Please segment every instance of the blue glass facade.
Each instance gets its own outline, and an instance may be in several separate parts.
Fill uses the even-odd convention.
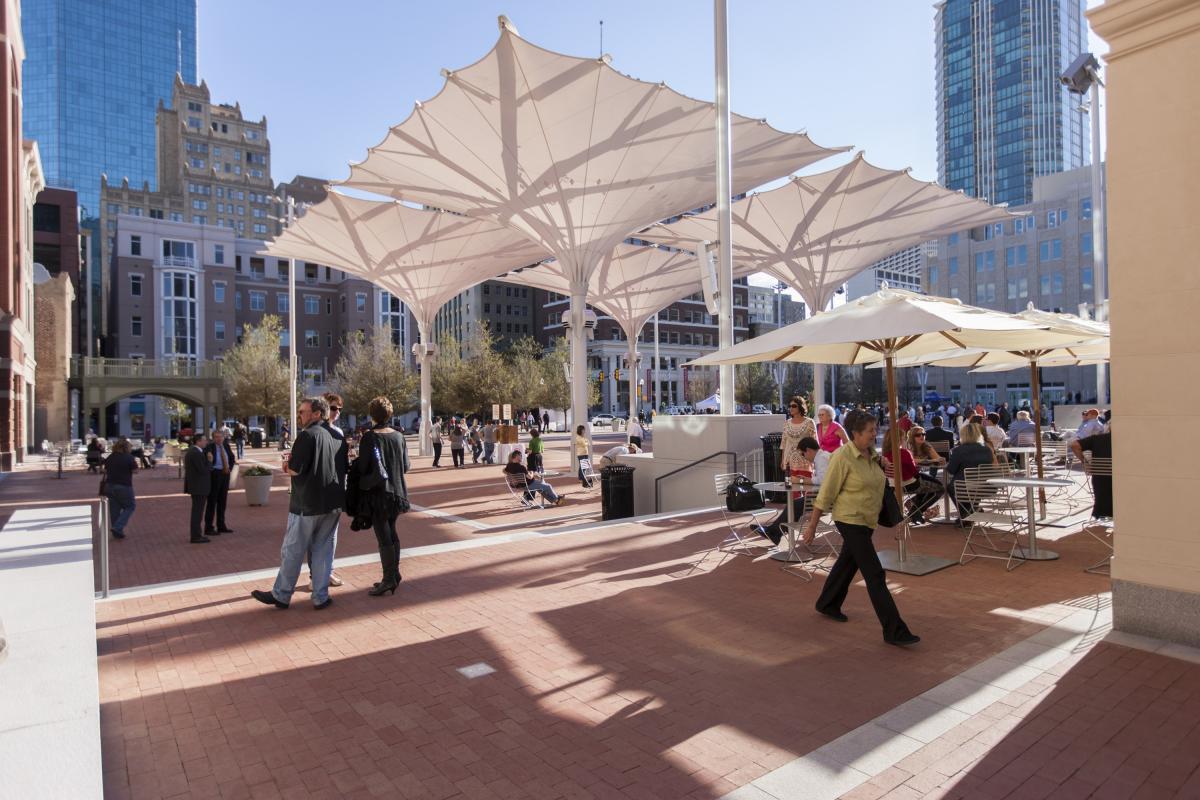
[[[160,100],[169,103],[175,74],[179,72],[187,83],[197,83],[196,0],[23,0],[22,25],[27,54],[23,88],[24,136],[38,141],[48,185],[75,189],[88,217],[98,217],[101,172],[117,183],[126,176],[136,186],[147,180],[154,189],[156,149],[155,111]]]
[[[938,94],[939,180],[944,185],[996,203],[1022,205],[1032,201],[1033,178],[1082,166],[1088,158],[1087,118],[1077,110],[1078,102],[1059,83],[1059,75],[1085,45],[1084,0],[946,0],[938,6],[936,33]]]

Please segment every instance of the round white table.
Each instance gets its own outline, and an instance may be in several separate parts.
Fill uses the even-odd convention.
[[[1030,467],[1031,463],[1030,459],[1038,452],[1038,448],[1031,446],[1000,447],[999,452],[1008,454],[1021,455],[1025,473],[1027,476],[1031,475],[1031,471]]]
[[[782,481],[775,482],[763,482],[754,484],[755,489],[765,492],[778,492],[785,493],[786,497],[785,503],[787,516],[788,546],[787,550],[778,550],[769,556],[774,560],[794,563],[812,560],[812,555],[802,555],[796,551],[797,542],[795,533],[794,500],[790,493],[806,489],[815,489],[817,484],[807,481],[794,481],[789,485]]]
[[[1036,536],[1036,521],[1034,503],[1034,489],[1041,488],[1059,488],[1074,485],[1070,480],[1055,478],[992,478],[987,480],[987,484],[1015,488],[1023,488],[1025,492],[1027,515],[1027,526],[1029,541],[1029,547],[1023,558],[1027,560],[1055,560],[1059,557],[1058,553],[1050,550],[1039,549]]]

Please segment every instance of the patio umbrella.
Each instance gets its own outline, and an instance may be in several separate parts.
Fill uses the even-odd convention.
[[[694,360],[693,366],[779,361],[814,362],[828,364],[865,364],[883,360],[885,364],[890,420],[898,419],[894,366],[897,356],[933,354],[950,348],[999,347],[1013,351],[1060,346],[1079,341],[1080,335],[1053,331],[1049,327],[1011,315],[965,305],[957,300],[926,296],[885,286],[881,290],[824,313]],[[954,561],[926,556],[910,556],[907,551],[907,525],[899,532],[897,558],[881,558],[890,570],[919,576],[950,565]],[[903,508],[903,484],[897,479],[894,488],[897,500]],[[899,440],[893,442],[892,464],[900,464]]]
[[[1089,320],[1072,314],[1040,311],[1030,303],[1028,308],[1013,316],[1057,334],[1076,337],[1076,342],[1056,346],[1052,343],[1030,344],[1015,348],[1000,346],[977,348],[968,352],[952,351],[905,358],[897,366],[907,366],[921,364],[943,367],[969,367],[978,372],[982,368],[1000,372],[1028,365],[1030,373],[1035,432],[1036,464],[1039,479],[1043,477],[1039,367],[1090,360],[1094,363],[1105,363],[1109,354],[1109,327],[1107,323]],[[1043,489],[1039,494],[1042,513],[1044,517],[1046,499]]]

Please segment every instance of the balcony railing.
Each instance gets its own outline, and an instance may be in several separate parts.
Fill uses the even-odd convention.
[[[161,262],[165,266],[173,266],[191,268],[195,268],[196,264],[195,259],[191,257],[181,256],[163,256]]]
[[[71,361],[71,378],[114,378],[137,379],[168,378],[218,379],[222,376],[220,362],[179,359],[131,359],[76,357]]]

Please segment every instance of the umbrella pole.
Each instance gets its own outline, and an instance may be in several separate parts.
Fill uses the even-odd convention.
[[[1037,359],[1030,358],[1031,382],[1033,397],[1033,407],[1035,422],[1035,439],[1037,474],[1038,479],[1044,478],[1044,469],[1042,461],[1042,440],[1040,386]],[[1039,506],[1040,514],[1039,518],[1044,519],[1047,513],[1047,499],[1044,487],[1039,489]]]
[[[905,520],[901,525],[897,538],[897,552],[886,550],[879,553],[880,564],[887,570],[894,573],[918,576],[925,575],[956,564],[957,561],[936,556],[911,554],[908,552],[909,536],[909,524]],[[899,416],[898,411],[898,400],[895,387],[894,354],[888,351],[885,355],[885,363],[891,425],[897,425]],[[895,495],[900,508],[903,509],[904,495],[899,436],[895,436],[893,441],[892,456]]]
[[[889,353],[885,356],[886,379],[889,403],[889,430],[898,430],[898,400],[896,392],[893,355]],[[904,509],[904,494],[899,435],[892,435],[891,461],[893,468],[893,480],[895,496],[900,510]],[[907,545],[908,524],[904,520],[897,535],[898,549],[898,560],[902,564],[908,560]]]

